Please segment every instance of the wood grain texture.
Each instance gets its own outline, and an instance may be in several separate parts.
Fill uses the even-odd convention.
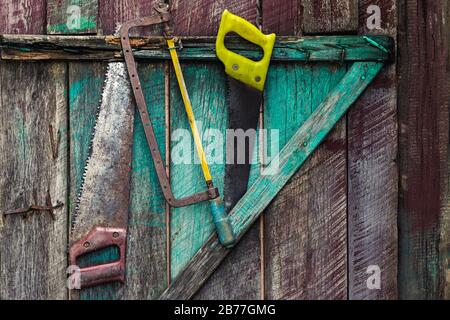
[[[176,79],[174,74],[171,74],[170,88],[171,116],[171,160],[170,174],[173,193],[178,198],[190,195],[194,193],[206,190],[206,186],[190,131],[189,124]],[[186,64],[182,66],[186,83],[200,135],[204,139],[205,130],[210,129],[219,130],[224,137],[227,121],[225,75],[218,64]],[[205,202],[181,208],[171,208],[171,262],[172,278],[176,277],[180,271],[188,262],[214,230],[209,202]],[[224,172],[224,163],[215,164],[209,161],[211,173],[215,185],[222,193]],[[206,146],[207,141],[202,141],[208,158],[208,153]],[[187,159],[183,164],[177,158]],[[223,154],[224,150],[216,150],[219,154]],[[183,134],[181,141],[178,133]]]
[[[97,28],[98,4],[98,0],[47,0],[47,34],[76,34],[97,33]]]
[[[0,0],[0,33],[9,34],[44,34],[46,27],[46,10],[45,1],[21,0]]]
[[[1,59],[8,60],[74,60],[78,61],[93,60],[122,61],[121,55],[120,38],[111,36],[82,36],[0,35],[0,45],[2,46]],[[371,44],[362,36],[318,36],[302,37],[294,36],[292,37],[277,37],[272,55],[272,61],[283,61],[287,62],[296,61],[314,62],[319,61],[333,62],[354,61],[391,61],[390,55]],[[215,37],[181,37],[184,49],[178,52],[180,60],[195,60],[218,61],[215,50]],[[166,47],[165,39],[161,37],[140,37],[131,39],[132,45],[137,50],[133,53],[137,59],[155,60],[169,60],[170,56]],[[251,59],[258,60],[262,58],[261,52],[239,38],[229,38],[228,48],[238,54],[243,55]],[[385,36],[371,36],[371,39],[385,48],[389,49],[393,47],[393,40]]]
[[[399,219],[399,297],[403,299],[438,299],[443,297],[444,291],[448,293],[448,254],[449,250],[448,229],[441,234],[441,228],[449,228],[444,222],[448,220],[448,183],[449,112],[450,98],[450,62],[449,58],[450,30],[450,7],[448,1],[431,1],[414,0],[412,1],[399,1],[399,114],[400,136],[400,186]]]
[[[279,154],[277,163],[272,162],[265,170],[265,174],[258,177],[247,193],[238,203],[229,215],[239,240],[290,179],[325,138],[349,108],[365,89],[379,72],[382,67],[381,63],[366,62],[368,63],[354,63],[342,80],[333,88],[328,96],[312,114],[304,124],[292,137]],[[219,244],[216,236],[212,235],[200,249],[166,291],[161,295],[159,299],[176,299],[192,297],[227,255],[229,251]]]
[[[155,14],[153,6],[158,0],[98,0],[98,7],[99,13],[98,22],[99,34],[110,35],[115,34],[118,24],[141,17],[149,16]],[[162,29],[159,27],[152,27],[148,28],[144,28],[135,30],[130,35],[135,35],[144,34],[148,35],[154,32],[154,34],[162,35]]]
[[[270,299],[345,299],[347,294],[346,255],[347,192],[346,171],[346,136],[345,121],[341,120],[337,127],[276,198],[266,212],[265,244],[267,253],[266,266],[266,296]],[[274,69],[272,74],[273,78],[268,84],[265,115],[265,127],[280,129],[280,145],[283,146],[345,74],[345,68],[334,65],[315,64],[311,67],[300,66]],[[356,18],[354,9],[355,1],[302,1],[304,31],[313,33],[342,31],[346,29],[352,29]],[[298,20],[285,20],[287,31],[298,32]],[[263,1],[263,12],[267,12],[268,17],[275,16],[273,11]],[[338,12],[335,6],[342,7],[343,12]],[[265,18],[263,24],[272,21]],[[284,96],[277,93],[285,92]]]
[[[44,64],[14,63],[2,64],[0,66],[0,126],[2,130],[0,137],[0,212],[37,205],[47,205],[47,193],[51,195],[52,203],[63,202],[65,206],[55,211],[55,221],[48,212],[36,212],[24,218],[19,214],[0,218],[0,299],[63,299],[67,298],[66,279],[67,260],[66,255],[67,227],[67,135],[66,70],[64,65],[59,63]],[[61,138],[59,145],[55,145],[58,151],[58,157],[54,160],[49,133],[49,125],[53,126],[55,137],[59,134]]]
[[[303,8],[303,29],[304,33],[316,34],[321,33],[353,33],[357,31],[358,27],[358,0],[302,0]]]
[[[99,107],[105,76],[106,68],[106,64],[100,63],[89,64],[85,63],[69,63],[69,86],[68,90],[69,98],[70,145],[70,184],[71,221],[73,222],[75,210],[75,205],[81,186],[83,173],[84,173],[97,115],[98,105]],[[80,292],[71,292],[71,299],[95,299],[100,300],[117,298],[117,290],[121,287],[118,283],[103,286],[85,289],[78,294]],[[109,249],[99,254],[90,255],[82,259],[77,263],[81,266],[88,266],[102,263],[109,261],[118,259],[118,251]]]
[[[256,300],[260,298],[261,291],[260,274],[260,258],[259,251],[260,247],[259,234],[260,229],[259,224],[255,224],[243,238],[230,254],[225,258],[217,269],[193,298],[194,299],[252,300]]]
[[[199,299],[258,299],[260,295],[260,284],[259,229],[256,225],[242,242],[238,244],[231,255],[227,257],[223,263],[194,298]],[[174,34],[194,36],[203,35],[213,36],[217,34],[223,9],[227,9],[251,22],[256,24],[257,13],[256,0],[238,1],[234,0],[228,1],[216,1],[202,0],[196,1],[175,0],[170,1],[174,19]],[[228,103],[226,81],[220,75],[220,84],[224,90],[219,98],[224,103]],[[223,129],[228,125],[227,114],[228,110],[226,104],[222,110],[225,123]],[[218,64],[217,74],[224,74],[224,68],[222,64]],[[220,177],[224,178],[225,170]]]
[[[139,115],[136,112],[134,125],[135,131],[134,138],[131,183],[131,198],[128,237],[127,260],[127,276],[122,299],[156,299],[167,286],[166,261],[166,204],[158,180]],[[163,64],[147,64],[139,64],[139,75],[142,80],[142,87],[145,94],[149,116],[151,117],[153,126],[162,155],[163,159],[165,158],[166,127],[164,91],[165,81]]]
[[[248,0],[244,1],[238,0],[214,1],[210,0],[170,0],[174,26],[174,34],[179,35],[216,35],[219,27],[222,13],[226,9],[235,14],[255,24],[257,15],[256,4],[256,0]]]
[[[282,190],[265,212],[266,281],[267,299],[345,299],[347,286],[346,263],[346,221],[346,138],[345,121],[341,120],[331,134]],[[312,66],[292,65],[273,65],[266,93],[265,129],[278,129],[280,136],[280,147],[284,146],[346,73],[345,65],[317,64]],[[279,96],[278,92],[286,93]]]
[[[397,141],[397,106],[396,66],[393,64],[386,67],[353,106],[348,115],[348,195],[349,299],[397,299],[397,224],[398,190]],[[370,1],[359,1],[360,22],[360,34],[381,34],[396,37],[396,1],[390,0]],[[367,29],[367,20],[372,13],[368,13],[368,7],[376,4],[381,10],[381,30],[371,30]],[[368,271],[369,266],[379,266],[381,274],[381,289],[371,289],[367,288],[367,280],[372,275]]]
[[[135,115],[135,124],[131,180],[131,194],[126,265],[126,285],[113,284],[83,290],[81,299],[151,299],[157,297],[166,286],[166,265],[165,204],[156,175],[139,116]],[[71,172],[72,190],[79,190],[95,119],[95,115],[100,99],[104,80],[105,64],[97,63],[70,63],[70,95],[71,143]],[[161,150],[165,151],[164,80],[163,66],[159,64],[144,64],[139,66],[139,71],[148,108]],[[92,258],[92,262],[103,260],[115,260],[117,252],[113,251],[107,251]],[[77,191],[71,193],[76,196]]]
[[[277,36],[284,35],[298,35],[302,34],[303,18],[303,11],[302,0],[262,0],[262,28],[265,33],[276,33]]]

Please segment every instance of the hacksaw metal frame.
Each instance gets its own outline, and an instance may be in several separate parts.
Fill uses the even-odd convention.
[[[214,199],[219,196],[218,188],[214,187],[211,180],[207,184],[208,190],[203,192],[196,193],[192,195],[177,199],[173,194],[171,186],[156,138],[150,117],[147,111],[147,107],[135,61],[129,35],[131,29],[160,23],[164,23],[167,31],[171,18],[170,11],[160,8],[157,14],[149,17],[139,18],[135,20],[124,23],[120,30],[122,49],[137,107],[139,111],[146,138],[149,146],[157,175],[164,197],[170,206],[175,207],[182,207],[205,201]]]

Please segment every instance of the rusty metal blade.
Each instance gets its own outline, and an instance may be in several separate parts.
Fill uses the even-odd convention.
[[[130,174],[133,132],[134,111],[130,93],[130,85],[124,63],[109,63],[107,72],[104,89],[92,140],[90,156],[87,162],[80,194],[76,205],[74,222],[71,235],[71,245],[87,235],[94,226],[120,228],[126,229],[130,192]]]
[[[237,139],[229,134],[233,131],[228,131],[226,144],[227,162],[225,169],[224,194],[224,199],[226,212],[230,211],[245,193],[247,190],[251,166],[253,152],[256,141],[247,139],[243,150],[239,145]],[[259,112],[262,100],[262,93],[259,91],[248,86],[236,79],[229,77],[228,84],[228,102],[228,129],[235,130],[243,130],[245,133],[252,129],[256,133],[259,117]],[[245,162],[239,164],[237,154],[245,155]],[[229,155],[233,155],[231,160]],[[233,163],[228,162],[233,159]]]

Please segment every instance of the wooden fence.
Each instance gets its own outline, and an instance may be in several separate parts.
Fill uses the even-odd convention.
[[[170,4],[173,11],[176,35],[211,36],[216,35],[222,11],[228,9],[261,27],[264,32],[274,32],[278,35],[383,34],[397,39],[397,63],[386,67],[321,145],[278,195],[258,221],[194,297],[207,299],[409,299],[450,298],[449,121],[450,91],[450,4],[445,0],[226,0],[171,0]],[[47,210],[25,217],[3,217],[0,221],[0,299],[66,299],[70,296],[66,286],[67,242],[74,199],[78,189],[104,78],[106,64],[98,60],[78,62],[55,59],[37,62],[15,61],[0,50],[0,212],[32,205],[65,204],[54,210],[54,220]],[[115,284],[85,290],[81,297],[87,299],[155,299],[163,292],[209,236],[212,226],[201,223],[209,214],[197,208],[169,209],[160,195],[141,128],[136,120],[133,154],[132,191],[126,286]],[[0,0],[0,34],[80,34],[113,35],[118,23],[151,14],[154,0]],[[166,150],[170,136],[170,127],[185,127],[168,62],[150,62],[140,66],[162,149]],[[194,100],[224,108],[220,98],[225,95],[223,67],[215,63],[191,63],[184,68]],[[190,170],[170,167],[172,183],[190,192],[201,185]],[[300,94],[281,85],[273,88],[279,106],[284,106]],[[329,78],[329,84],[317,83],[314,89],[324,94],[331,88],[323,88],[342,76],[339,68],[324,66],[320,70]],[[296,76],[288,65],[271,74],[271,82],[280,83],[292,81]],[[367,285],[369,266],[378,266],[381,272],[381,289],[370,289]],[[266,107],[263,116],[289,131],[287,119],[277,119],[276,107]],[[380,11],[381,25],[373,30],[373,18]],[[143,34],[160,34],[160,30],[148,29]],[[200,118],[207,119],[207,110],[200,109]],[[71,21],[80,12],[81,19]]]

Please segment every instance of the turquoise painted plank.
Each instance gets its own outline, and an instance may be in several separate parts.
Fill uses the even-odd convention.
[[[91,138],[96,119],[97,110],[100,102],[106,70],[106,64],[100,63],[71,63],[69,66],[69,109],[70,133],[70,168],[71,184],[70,211],[73,222],[74,204],[79,193],[82,181],[82,177],[88,156]],[[92,288],[84,289],[78,296],[78,292],[72,292],[72,298],[87,299],[113,299],[117,296],[115,294],[120,285],[117,284],[108,285],[102,286],[100,291],[98,288]],[[98,253],[94,253],[80,258],[77,264],[81,267],[99,264],[118,259],[118,251],[114,248],[108,248]]]
[[[322,37],[278,37],[272,56],[272,61],[387,61],[391,60],[391,53],[393,46],[393,39],[385,36],[372,36],[368,37],[358,36],[326,36]],[[0,43],[3,48],[2,59],[77,59],[112,59],[120,56],[120,42],[118,38],[108,38],[96,36],[92,37],[56,36],[32,36],[0,35]],[[183,60],[212,60],[217,61],[215,50],[215,37],[182,37],[183,48],[179,52],[179,58]],[[136,57],[143,59],[171,59],[164,42],[161,38],[141,38],[134,41],[140,45],[135,52]],[[226,44],[230,50],[256,60],[260,59],[262,54],[260,49],[238,40],[233,40]]]
[[[70,175],[71,173],[72,195],[76,194],[80,187],[86,159],[88,158],[89,144],[93,128],[95,124],[96,112],[101,96],[106,68],[106,64],[96,63],[92,64],[87,69],[85,63],[71,63],[69,66],[69,82],[70,80],[69,95],[70,133],[71,166]],[[75,200],[72,196],[71,202],[72,208]]]
[[[127,264],[126,280],[121,299],[156,299],[167,286],[166,257],[166,203],[160,187],[139,114],[136,109],[134,125],[134,136],[131,181],[130,215],[128,229]],[[156,64],[140,63],[138,70],[142,83],[142,87],[147,104],[147,109],[151,119],[163,160],[165,159],[166,131],[165,106],[165,99],[164,95],[165,83],[164,64]]]
[[[273,61],[309,61],[313,62],[322,61],[333,61],[337,62],[352,61],[385,61],[390,59],[390,51],[392,48],[392,42],[390,38],[382,36],[372,36],[368,37],[356,36],[327,36],[325,37],[309,37],[293,39],[278,39],[273,49],[272,58]],[[214,42],[209,43],[195,42],[191,43],[186,40],[183,44],[183,48],[179,53],[179,58],[183,60],[195,59],[210,60],[217,60]],[[262,59],[262,52],[254,47],[246,44],[232,42],[226,46],[233,51],[256,61]],[[165,49],[159,49],[146,50],[145,49],[136,51],[136,57],[148,59],[170,59],[170,56]]]
[[[279,157],[279,165],[280,171],[274,175],[260,176],[236,206],[230,214],[234,229],[240,239],[267,206],[329,133],[337,122],[341,118],[380,71],[384,64],[373,62],[362,62],[354,64],[339,83],[311,115],[301,128],[299,128],[281,151]],[[193,296],[219,265],[222,260],[227,256],[230,250],[225,248],[218,242],[217,237],[213,235],[206,242],[173,282],[170,286],[158,299],[187,299]]]
[[[153,164],[138,114],[136,112],[135,123],[131,180],[131,189],[127,260],[127,279],[125,285],[117,283],[100,286],[83,290],[80,299],[90,300],[123,299],[152,299],[159,295],[166,285],[166,267],[165,203],[155,173]],[[88,149],[95,121],[96,111],[99,103],[103,85],[106,64],[92,63],[72,63],[70,67],[70,86],[71,158],[72,195],[76,196],[80,187],[81,179],[88,153]],[[165,149],[164,75],[163,65],[159,64],[146,64],[138,66],[148,107],[160,148],[164,157]],[[117,259],[118,253],[115,247],[102,251],[80,260],[80,265],[93,265]],[[76,200],[72,197],[71,204]]]
[[[311,114],[312,107],[310,106],[311,100],[312,87],[311,82],[313,78],[312,74],[313,66],[316,68],[318,64],[310,65],[306,65],[302,63],[294,63],[290,64],[280,63],[272,63],[269,69],[264,94],[264,130],[265,138],[261,137],[261,132],[258,127],[258,148],[255,148],[254,153],[258,160],[257,163],[252,165],[249,182],[249,187],[253,185],[256,180],[260,175],[262,160],[263,156],[267,162],[267,157],[273,156],[277,150],[271,150],[272,138],[279,138],[279,147],[283,147],[295,131],[307,118]],[[265,139],[266,150],[261,149],[261,139]]]
[[[225,131],[227,124],[227,119],[225,75],[221,64],[204,63],[206,64],[186,64],[182,66],[187,87],[191,100],[194,113],[202,136],[208,128],[218,130],[225,138]],[[171,81],[171,131],[172,135],[171,150],[171,164],[170,173],[173,192],[176,197],[180,197],[206,190],[205,184],[200,165],[184,164],[174,164],[175,158],[181,155],[177,150],[181,150],[182,144],[186,147],[188,158],[197,159],[190,133],[189,125],[176,81],[172,74]],[[180,271],[188,262],[214,230],[209,203],[205,202],[181,208],[173,208],[171,216],[171,260],[172,278],[176,277]],[[221,193],[223,188],[224,173],[225,167],[223,163],[214,164],[209,157],[210,167],[214,182]],[[188,145],[182,141],[173,141],[174,135],[178,129],[185,129],[188,133]],[[203,144],[208,157],[213,151],[212,140],[204,139]],[[224,155],[225,149],[214,151]],[[218,144],[223,146],[224,142]]]

